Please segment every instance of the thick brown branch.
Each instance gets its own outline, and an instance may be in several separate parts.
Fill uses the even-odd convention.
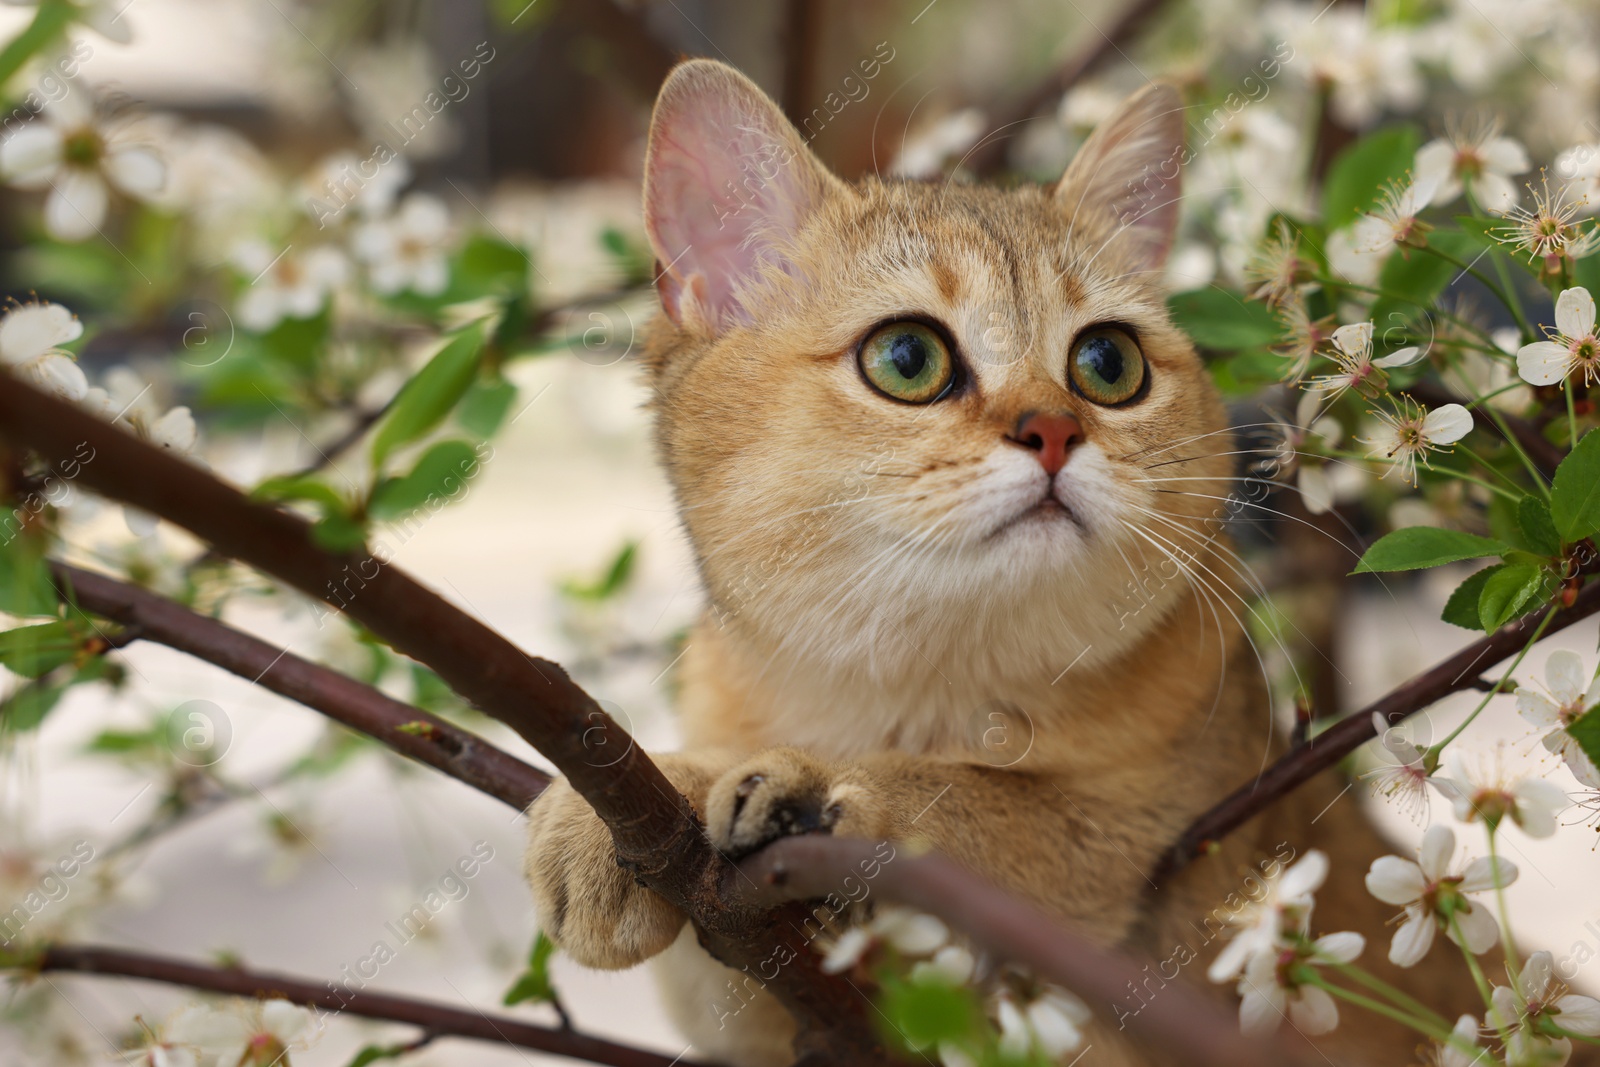
[[[1548,635],[1600,612],[1600,582],[1593,582],[1580,591],[1570,607],[1535,613],[1475,642],[1308,741],[1291,749],[1257,778],[1245,784],[1193,823],[1170,849],[1153,877],[1158,884],[1206,851],[1209,844],[1226,835],[1320,772],[1329,768],[1376,735],[1371,716],[1377,712],[1392,726],[1454,692],[1477,688],[1483,671],[1514,654],[1527,642],[1548,611],[1556,611],[1545,629]]]
[[[128,977],[257,999],[281,998],[303,1006],[320,1008],[319,1019],[341,1014],[411,1025],[437,1036],[453,1036],[503,1044],[615,1067],[697,1067],[693,1062],[619,1044],[566,1029],[539,1026],[506,1016],[491,1016],[475,1008],[458,1009],[433,1002],[362,990],[352,993],[335,985],[234,967],[221,967],[106,947],[78,945],[50,945],[28,970]]]
[[[129,626],[137,639],[150,640],[193,655],[320,712],[379,741],[402,754],[433,767],[521,810],[526,808],[548,783],[548,776],[475,735],[429,713],[392,698],[379,691],[143,589],[97,573],[58,563],[52,569],[63,598],[87,611]]]
[[[309,523],[296,515],[257,504],[207,472],[8,375],[0,375],[0,437],[59,464],[74,460],[83,486],[183,526],[211,546],[347,613],[397,650],[433,669],[456,692],[517,731],[557,767],[610,828],[620,864],[694,920],[712,954],[736,967],[761,965],[784,918],[726,907],[718,889],[725,861],[714,851],[689,803],[622,729],[554,663],[530,657],[484,623],[466,614],[391,564],[381,544],[370,551],[329,552],[312,540]],[[784,968],[769,987],[800,1023],[799,1052],[818,1052],[841,1062],[872,1062],[881,1052],[861,999],[847,984],[825,978],[809,967]]]
[[[729,894],[743,893],[754,903],[823,898],[865,884],[868,892],[936,915],[968,935],[978,947],[1084,996],[1105,1024],[1105,1005],[1119,1004],[1149,976],[1149,968],[1067,931],[1026,901],[998,889],[947,858],[933,854],[912,856],[903,848],[886,860],[880,846],[870,842],[811,835],[781,839],[742,862],[726,881]],[[1312,1063],[1301,1051],[1281,1042],[1252,1040],[1241,1035],[1236,1016],[1199,991],[1172,982],[1127,1021],[1136,1035],[1183,1054],[1186,1063],[1233,1067],[1288,1067]]]
[[[1114,54],[1123,54],[1123,48],[1159,11],[1167,0],[1132,0],[1110,26],[1102,29],[1089,21],[1091,41],[1026,94],[998,113],[991,130],[967,158],[966,165],[976,174],[984,177],[1004,169],[1006,144],[1019,133],[1017,128],[1028,120]]]

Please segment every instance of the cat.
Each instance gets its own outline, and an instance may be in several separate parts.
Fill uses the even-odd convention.
[[[1361,887],[1369,862],[1389,850],[1329,775],[1308,785],[1159,888],[1149,881],[1161,854],[1189,822],[1280,752],[1255,652],[1241,625],[1240,573],[1217,529],[1218,504],[1234,491],[1234,444],[1219,397],[1191,343],[1168,318],[1161,275],[1177,222],[1184,115],[1176,89],[1158,82],[1135,94],[1087,140],[1055,185],[1011,187],[869,179],[849,185],[829,173],[762,90],[726,64],[691,59],[670,74],[656,104],[646,154],[644,208],[662,310],[644,345],[659,448],[710,604],[681,659],[683,751],[656,757],[726,854],[740,857],[785,834],[817,830],[866,839],[920,840],[1103,942],[1164,961],[1182,943],[1210,959],[1223,941],[1204,918],[1243,892],[1239,881],[1266,857],[1318,847],[1333,861],[1316,910],[1316,931],[1357,930],[1369,939],[1364,963],[1452,1018],[1482,1004],[1442,951],[1405,973],[1383,962],[1390,911]],[[659,955],[666,1001],[700,1056],[742,1067],[788,1064],[793,1023],[764,993],[735,1013],[724,1008],[732,972],[702,952],[683,915],[616,866],[607,832],[580,796],[558,781],[533,805],[526,868],[542,925],[560,947],[584,966],[624,969]],[[1313,1042],[1337,1063],[1409,1064],[1418,1036],[1367,1015]],[[1121,1006],[1090,1003],[1095,1064],[1180,1062],[1140,1043]],[[1219,1010],[1237,1010],[1231,989],[1215,989]],[[1178,979],[1204,983],[1202,961]]]

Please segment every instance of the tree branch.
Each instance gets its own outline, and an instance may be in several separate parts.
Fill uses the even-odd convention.
[[[428,1034],[494,1042],[614,1067],[702,1067],[690,1061],[615,1043],[569,1030],[535,1025],[507,1016],[491,1016],[477,1009],[460,1010],[433,1002],[368,991],[342,992],[332,981],[323,983],[236,967],[223,967],[100,946],[62,944],[47,946],[39,956],[20,968],[30,972],[61,972],[134,978],[257,999],[282,998],[299,1005],[320,1008],[333,1015],[343,1014],[416,1026]]]
[[[991,130],[966,159],[967,167],[978,176],[992,175],[1004,168],[1006,143],[1013,134],[1006,132],[1030,119],[1055,98],[1060,96],[1114,53],[1122,55],[1122,46],[1130,41],[1149,20],[1156,16],[1166,0],[1132,0],[1106,31],[1086,19],[1096,39],[1011,105],[999,111]]]
[[[131,628],[136,638],[153,641],[200,658],[323,714],[377,740],[404,755],[435,768],[523,811],[550,781],[547,775],[473,734],[427,712],[397,700],[377,690],[141,588],[98,573],[57,562],[51,566],[62,600]]]
[[[843,886],[866,884],[869,892],[936,915],[971,937],[977,946],[1102,1005],[1118,1005],[1149,976],[1150,968],[1128,956],[1115,953],[1065,929],[1029,903],[999,889],[940,854],[909,855],[903,849],[885,860],[879,844],[813,834],[781,839],[743,861],[725,880],[729,895],[742,894],[753,903],[816,899],[844,893]],[[1130,1018],[1138,1034],[1183,1055],[1184,1062],[1222,1067],[1287,1067],[1312,1064],[1304,1053],[1281,1040],[1253,1040],[1241,1034],[1236,1017],[1201,990],[1170,982]],[[1112,1022],[1097,1008],[1101,1023]]]
[[[1310,740],[1291,749],[1255,779],[1243,785],[1193,823],[1165,855],[1152,877],[1158,884],[1207,851],[1210,844],[1229,833],[1320,772],[1329,768],[1376,735],[1371,715],[1380,713],[1391,726],[1456,691],[1477,688],[1483,671],[1510,656],[1523,647],[1546,614],[1556,612],[1545,631],[1545,637],[1600,612],[1600,582],[1592,582],[1579,592],[1572,606],[1534,613],[1473,643]]]
[[[58,464],[74,458],[79,480],[88,488],[176,523],[219,550],[349,614],[392,647],[433,669],[457,693],[515,730],[555,765],[610,829],[619,863],[693,920],[711,954],[737,968],[764,964],[771,945],[787,937],[789,915],[729,907],[719,893],[725,861],[713,848],[692,807],[629,736],[556,664],[528,656],[487,625],[463,612],[389,563],[381,542],[370,551],[329,552],[315,542],[303,517],[256,503],[208,473],[9,375],[0,376],[0,437]],[[798,1020],[797,1054],[815,1053],[844,1064],[877,1062],[883,1052],[861,996],[846,983],[827,978],[811,959],[782,969],[768,987]]]

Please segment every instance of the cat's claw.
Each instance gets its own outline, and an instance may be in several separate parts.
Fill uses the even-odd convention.
[[[725,774],[710,790],[706,814],[708,831],[716,848],[735,859],[749,854],[781,837],[814,832],[835,832],[846,821],[847,809],[843,791],[836,789],[828,767],[797,749],[772,749]]]

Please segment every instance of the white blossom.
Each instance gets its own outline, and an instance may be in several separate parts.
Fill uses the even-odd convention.
[[[1502,213],[1518,202],[1518,191],[1512,177],[1526,172],[1531,166],[1524,147],[1516,140],[1501,135],[1498,121],[1472,126],[1459,126],[1448,129],[1445,136],[1431,141],[1418,150],[1415,159],[1415,171],[1419,180],[1431,180],[1435,185],[1429,203],[1441,206],[1455,201],[1467,187],[1479,204],[1488,211]]]
[[[1057,987],[1047,987],[1039,995],[1023,1003],[1009,993],[1003,993],[994,998],[989,1008],[995,1015],[1000,1031],[999,1045],[1002,1052],[1022,1061],[1036,1054],[1047,1061],[1057,1061],[1083,1044],[1082,1029],[1091,1017],[1087,1007],[1074,995]]]
[[[1376,399],[1387,387],[1386,369],[1406,366],[1420,359],[1424,353],[1420,346],[1406,346],[1378,359],[1372,358],[1374,325],[1371,321],[1339,326],[1331,336],[1333,351],[1330,355],[1340,369],[1336,374],[1319,376],[1310,380],[1307,387],[1330,394],[1325,401],[1330,404],[1346,391],[1352,389],[1370,399]]]
[[[1571,994],[1555,975],[1552,953],[1540,951],[1531,955],[1522,969],[1516,987],[1497,986],[1492,990],[1489,1022],[1497,1028],[1511,1031],[1508,1062],[1515,1067],[1535,1063],[1561,1066],[1571,1057],[1571,1041],[1566,1038],[1555,1038],[1541,1032],[1541,1024],[1547,1022],[1572,1033],[1587,1036],[1600,1036],[1600,1002],[1586,996]]]
[[[1436,450],[1450,451],[1449,446],[1466,436],[1473,426],[1472,414],[1461,404],[1451,403],[1429,410],[1403,395],[1394,402],[1393,412],[1371,411],[1381,424],[1376,436],[1361,441],[1371,447],[1370,456],[1389,459],[1405,481],[1414,486],[1417,482],[1416,469],[1418,462],[1427,465],[1427,453]]]
[[[82,336],[83,326],[64,306],[55,303],[31,302],[11,307],[0,320],[0,361],[10,372],[30,380],[39,387],[67,400],[81,400],[88,391],[87,379],[72,355],[57,347]]]
[[[1208,968],[1207,977],[1213,982],[1226,982],[1238,976],[1254,959],[1274,959],[1285,933],[1305,934],[1314,904],[1314,894],[1328,876],[1328,861],[1325,853],[1311,849],[1297,862],[1265,882],[1265,894],[1260,901],[1250,900],[1227,920],[1235,929],[1232,938]]]
[[[1425,229],[1415,217],[1434,199],[1441,175],[1431,173],[1421,174],[1404,184],[1391,184],[1381,192],[1377,210],[1364,216],[1354,224],[1353,237],[1355,250],[1371,255],[1385,255],[1395,249],[1415,242]]]
[[[1576,371],[1581,371],[1584,384],[1591,385],[1600,380],[1600,339],[1596,333],[1596,304],[1589,291],[1581,286],[1563,290],[1556,301],[1555,310],[1556,328],[1547,332],[1549,339],[1522,346],[1517,352],[1518,373],[1522,379],[1537,387],[1560,384]]]
[[[1285,952],[1258,955],[1251,960],[1239,982],[1241,1029],[1248,1034],[1267,1034],[1276,1030],[1286,1015],[1297,1030],[1308,1036],[1328,1033],[1337,1027],[1339,1019],[1336,1002],[1325,989],[1302,981],[1296,974],[1297,968],[1323,963],[1347,964],[1358,957],[1365,947],[1364,937],[1354,932],[1340,932],[1322,937],[1306,946],[1297,946]]]
[[[1494,828],[1508,818],[1532,838],[1552,837],[1557,828],[1556,815],[1567,807],[1569,802],[1564,791],[1544,779],[1508,776],[1498,750],[1492,759],[1473,762],[1458,748],[1450,747],[1444,755],[1446,777],[1435,776],[1432,780],[1439,791],[1453,802],[1455,818],[1463,822],[1482,821]]]
[[[335,248],[323,244],[299,253],[291,245],[276,252],[264,242],[252,240],[237,245],[232,256],[233,264],[252,281],[240,298],[237,310],[240,323],[252,331],[267,332],[285,318],[305,319],[317,315],[325,305],[331,293],[347,279],[348,267],[345,257]]]
[[[359,225],[353,236],[352,248],[357,258],[366,263],[372,288],[380,294],[389,295],[408,289],[422,296],[434,296],[444,291],[448,283],[447,241],[450,233],[449,214],[442,201],[428,194],[412,193],[403,201],[398,211],[386,218],[370,220]]]
[[[62,241],[80,241],[99,231],[105,221],[112,188],[138,200],[151,199],[159,193],[165,182],[165,167],[159,154],[128,136],[128,124],[114,125],[97,118],[92,102],[84,92],[74,92],[46,105],[39,119],[22,127],[0,144],[0,178],[22,189],[50,189],[43,212],[46,231]]]
[[[1369,892],[1384,903],[1403,907],[1405,918],[1392,939],[1388,959],[1399,967],[1413,967],[1428,953],[1438,929],[1477,955],[1486,951],[1498,941],[1498,924],[1492,912],[1463,895],[1511,885],[1519,874],[1516,867],[1508,861],[1485,858],[1475,859],[1459,872],[1451,870],[1456,837],[1449,827],[1435,825],[1425,832],[1414,862],[1392,854],[1374,860],[1364,881]],[[1449,925],[1453,916],[1456,927]]]
[[[1577,780],[1587,787],[1600,789],[1600,770],[1568,729],[1583,715],[1600,704],[1600,680],[1585,670],[1581,659],[1575,652],[1559,649],[1548,657],[1545,669],[1545,693],[1525,686],[1516,689],[1516,705],[1518,712],[1535,726],[1550,731],[1541,739],[1545,748],[1563,759]]]

